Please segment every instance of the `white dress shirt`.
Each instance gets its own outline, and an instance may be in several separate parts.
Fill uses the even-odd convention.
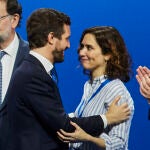
[[[13,40],[7,48],[6,48],[2,50],[6,52],[6,53],[3,57],[1,61],[2,61],[2,69],[3,67],[2,72],[2,102],[3,102],[8,88],[9,84],[12,74],[15,61],[17,52],[18,50],[19,44],[19,40],[17,35],[15,32],[15,36]]]

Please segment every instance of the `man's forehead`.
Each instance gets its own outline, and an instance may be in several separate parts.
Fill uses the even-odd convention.
[[[64,28],[65,33],[64,31],[65,36],[70,36],[71,34],[70,25],[66,25],[65,23]]]

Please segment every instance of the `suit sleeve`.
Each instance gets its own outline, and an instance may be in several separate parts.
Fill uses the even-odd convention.
[[[82,128],[88,133],[96,136],[100,134],[103,130],[103,126],[104,126],[102,119],[98,114],[98,116],[94,116],[82,118],[69,118],[68,114],[66,114],[64,110],[59,92],[57,87],[54,82],[50,79],[46,81],[41,81],[37,78],[33,78],[31,82],[25,84],[24,87],[22,97],[23,100],[25,105],[30,109],[31,109],[34,114],[44,127],[45,126],[48,130],[57,131],[60,129],[64,129],[65,131],[72,132],[74,129],[72,125],[70,125],[70,121],[76,122]]]

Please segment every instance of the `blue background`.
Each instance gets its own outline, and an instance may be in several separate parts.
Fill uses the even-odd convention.
[[[148,105],[146,100],[140,95],[139,90],[139,86],[135,78],[136,69],[139,65],[146,66],[150,67],[150,63],[149,58],[150,52],[150,1],[146,0],[142,1],[143,0],[34,0],[19,0],[23,7],[23,16],[21,28],[16,29],[21,35],[26,40],[26,20],[32,11],[38,8],[47,7],[53,8],[64,12],[70,16],[72,21],[71,30],[72,34],[70,39],[71,43],[71,48],[65,52],[65,60],[63,63],[56,65],[59,78],[59,87],[63,102],[66,112],[70,112],[74,111],[80,100],[82,95],[83,84],[88,78],[82,74],[82,69],[79,64],[77,56],[77,50],[80,37],[81,33],[85,28],[97,25],[108,25],[115,26],[119,30],[125,41],[125,42],[133,61],[133,67],[134,75],[131,81],[126,84],[134,100],[135,104],[135,112],[131,128],[130,136],[129,141],[129,150],[150,150],[150,122],[147,115],[148,111]]]

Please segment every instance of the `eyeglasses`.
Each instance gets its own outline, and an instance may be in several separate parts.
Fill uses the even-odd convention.
[[[0,21],[8,17],[9,15],[10,17],[10,14],[6,14],[8,15],[2,16],[0,17]]]

